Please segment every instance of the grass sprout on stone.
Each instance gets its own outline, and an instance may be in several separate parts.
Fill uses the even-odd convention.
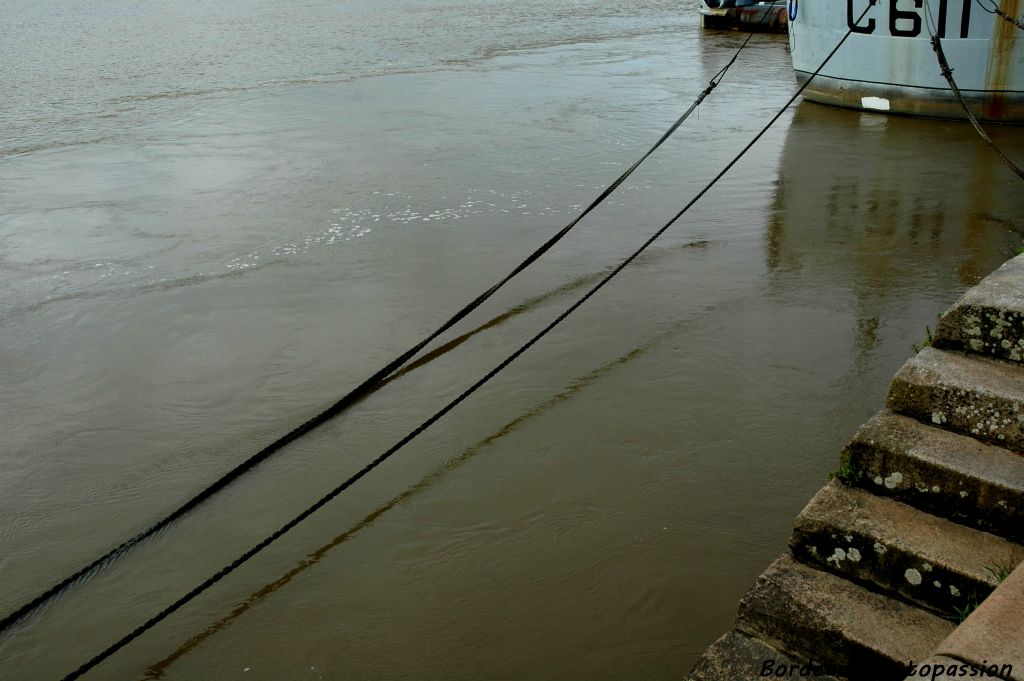
[[[978,608],[980,604],[977,596],[971,596],[962,607],[953,606],[958,623],[962,623]]]
[[[1009,563],[994,561],[984,566],[985,570],[992,574],[999,584],[1003,583],[1014,570],[1014,566]],[[956,621],[961,623],[965,620],[977,609],[984,598],[979,599],[977,594],[973,594],[961,607],[953,606],[956,616]]]
[[[1009,242],[1004,244],[1000,251],[1007,259],[1013,258],[1024,253],[1024,241],[1016,242],[1013,238]]]
[[[828,478],[829,481],[836,479],[843,484],[848,486],[852,486],[863,478],[863,472],[855,468],[852,463],[851,458],[848,454],[844,453],[841,458],[839,468],[835,471],[829,473]]]
[[[1014,567],[1006,563],[1001,563],[995,561],[985,566],[986,571],[993,575],[1000,585],[1013,571]]]
[[[924,348],[932,346],[933,340],[932,332],[929,326],[926,325],[926,339],[921,341],[919,344],[915,344],[912,346],[915,353],[920,353]]]

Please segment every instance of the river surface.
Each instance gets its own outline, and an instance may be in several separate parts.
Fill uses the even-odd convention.
[[[742,41],[742,34],[700,31],[693,3],[663,0],[369,0],[241,1],[5,0],[0,27],[0,611],[7,612],[156,519],[239,461],[329,404],[446,319],[570,219],[648,147],[691,102]],[[840,446],[881,405],[889,380],[946,306],[1015,251],[1024,237],[1024,191],[966,124],[876,116],[798,103],[715,189],[618,278],[492,382],[377,470],[255,559],[96,669],[87,679],[245,680],[358,679],[679,679],[705,647],[730,627],[739,597],[785,545],[793,518],[836,466]],[[387,448],[552,319],[687,202],[790,96],[795,86],[783,36],[757,36],[699,112],[603,206],[544,258],[437,344],[460,339],[314,433],[295,443],[170,528],[69,592],[0,641],[0,680],[58,679],[196,585]],[[1024,134],[995,126],[991,133],[1013,158],[1024,159]]]

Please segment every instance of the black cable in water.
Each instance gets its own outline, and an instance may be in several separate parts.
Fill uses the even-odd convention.
[[[332,419],[377,389],[387,378],[410,360],[431,342],[450,329],[482,304],[512,279],[532,264],[570,232],[579,222],[602,203],[649,157],[670,137],[717,86],[753,37],[751,32],[728,62],[714,77],[693,103],[654,144],[654,145],[613,182],[575,218],[517,265],[511,272],[459,310],[434,331],[379,370],[333,404],[292,430],[278,438],[225,473],[164,517],[63,579],[0,619],[0,634],[7,630],[71,587],[117,559],[135,546],[176,521],[278,451]]]
[[[939,63],[942,74],[950,86],[970,122],[981,137],[998,155],[1007,166],[1022,179],[1024,179],[1024,172],[1006,156],[987,134],[971,111],[952,75],[953,71],[950,67],[938,36],[933,34],[931,38],[931,42]]]
[[[61,681],[74,681],[153,627],[225,577],[350,487],[439,420],[513,362],[568,317],[614,278],[677,221],[732,169],[790,107],[853,33],[849,29],[822,63],[796,91],[787,102],[737,155],[693,198],[670,220],[653,234],[636,250],[606,275],[593,287],[534,336],[490,371],[386,451],[265,539],[216,572],[200,584],[71,673],[64,677]],[[858,23],[865,17],[873,5],[869,5],[858,19]]]

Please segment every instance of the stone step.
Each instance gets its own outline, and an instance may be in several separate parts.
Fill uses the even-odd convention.
[[[935,654],[962,661],[988,672],[990,678],[995,677],[1010,681],[1024,681],[1024,628],[1022,620],[1024,609],[1024,569],[1016,569],[968,619],[938,646]]]
[[[1018,256],[1005,264],[974,287],[968,290],[958,302],[941,317],[932,342],[935,347],[985,354],[1015,362],[1024,362],[1024,289],[1021,285],[1024,280],[1024,256]]]
[[[891,384],[886,404],[892,410],[944,428],[997,443],[1016,451],[1024,451],[1024,366],[978,356],[933,348],[925,348],[901,368]]]
[[[876,494],[888,496],[920,509],[1024,544],[1024,457],[1006,449],[921,423],[914,419],[883,410],[863,425],[843,451],[841,471],[848,482],[864,487]]]
[[[1002,677],[998,676],[999,667],[993,673],[991,668],[980,669],[961,660],[938,655],[934,655],[925,661],[914,661],[907,669],[908,675],[903,681],[919,681],[923,679],[941,680],[973,677],[982,679],[987,678],[999,681]],[[1011,678],[1004,681],[1017,681]]]
[[[766,678],[812,678],[822,681],[839,681],[834,677],[823,674],[818,667],[796,659],[779,651],[761,640],[749,637],[736,630],[732,630],[713,643],[700,658],[685,681],[756,681]]]
[[[953,623],[912,605],[873,592],[835,575],[798,563],[787,553],[771,565],[756,581],[741,603],[736,623],[738,630],[798,659],[815,661],[826,673],[853,681],[872,681],[903,678],[907,660],[924,660],[954,629]]]
[[[846,486],[835,480],[822,489],[797,517],[789,547],[796,558],[877,590],[898,596],[949,617],[955,617],[981,602],[998,586],[1000,570],[1007,574],[1024,560],[1024,548],[999,537],[937,517],[890,499],[875,496],[865,490]]]

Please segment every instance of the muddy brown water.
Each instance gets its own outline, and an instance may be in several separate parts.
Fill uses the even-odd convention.
[[[218,474],[341,395],[443,320],[568,220],[632,161],[685,109],[743,39],[736,33],[701,32],[689,3],[576,1],[311,0],[298,9],[264,1],[124,3],[11,1],[0,54],[0,430],[0,611],[5,612],[152,521]],[[739,597],[785,545],[792,519],[836,465],[839,447],[881,404],[888,381],[945,306],[1016,250],[1024,236],[1019,183],[964,124],[877,116],[802,104],[794,107],[735,170],[645,255],[548,338],[392,460],[232,576],[99,667],[89,679],[671,679],[687,671],[704,647],[729,628]],[[702,109],[619,192],[547,257],[436,345],[446,347],[0,639],[0,679],[57,679],[218,569],[390,445],[544,325],[681,207],[789,96],[795,86],[783,37],[759,35]],[[1024,158],[1019,129],[994,127],[991,134],[1013,158]]]

